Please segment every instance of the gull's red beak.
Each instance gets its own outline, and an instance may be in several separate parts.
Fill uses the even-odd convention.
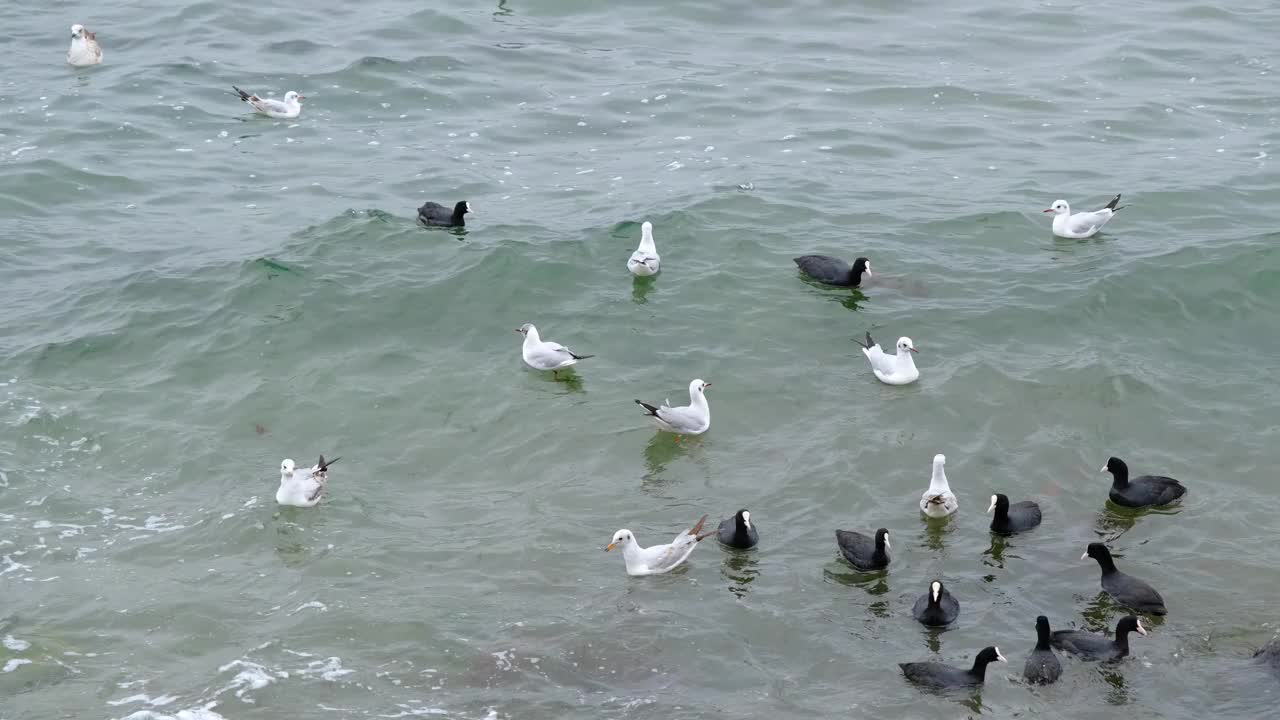
[[[298,95],[297,99],[300,100],[306,99],[306,96],[302,95]]]
[[[1049,213],[1054,212],[1053,208],[1049,208],[1042,211],[1044,213]]]
[[[918,353],[918,350],[913,346],[908,348],[911,352],[916,353]]]

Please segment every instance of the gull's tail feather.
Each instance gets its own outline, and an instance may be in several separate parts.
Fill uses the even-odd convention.
[[[325,473],[331,465],[341,459],[340,457],[336,457],[328,461],[326,461],[323,455],[320,455],[318,464],[317,465],[317,473]]]
[[[1109,203],[1104,209],[1108,209],[1114,212],[1118,211],[1119,209],[1123,209],[1124,206],[1117,206],[1121,198],[1121,194],[1117,194]]]
[[[588,359],[594,357],[594,355],[580,355],[576,354],[571,351],[567,351],[575,360],[579,360]]]
[[[875,344],[868,330],[865,334],[865,343],[855,338],[854,341],[865,349],[870,350]]]
[[[653,405],[644,402],[638,399],[633,402],[643,407],[647,411],[649,415],[656,417],[658,413],[659,408]]]
[[[242,101],[246,102],[250,101],[252,96],[248,93],[233,85],[232,86]]]

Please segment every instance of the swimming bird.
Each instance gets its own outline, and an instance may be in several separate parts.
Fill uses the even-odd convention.
[[[595,355],[577,355],[559,343],[541,340],[537,328],[533,324],[527,323],[515,330],[525,336],[522,347],[522,358],[527,365],[534,369],[544,371],[553,371],[553,375],[558,378],[558,371],[574,365],[581,360],[591,358]]]
[[[232,85],[241,100],[250,104],[258,113],[274,118],[289,119],[299,117],[302,108],[300,102],[306,97],[294,91],[288,91],[285,95],[283,101],[268,98],[264,99],[256,95],[248,93]]]
[[[990,646],[983,649],[976,657],[971,669],[959,668],[937,662],[900,663],[899,666],[907,679],[918,684],[935,689],[957,688],[982,685],[985,679],[986,668],[992,662],[1007,662],[996,646]]]
[[[451,210],[440,204],[428,201],[418,209],[418,220],[428,226],[438,226],[465,227],[464,215],[473,212],[468,201],[458,201]]]
[[[852,266],[837,258],[823,255],[808,255],[792,258],[801,271],[811,278],[828,285],[851,287],[859,286],[864,274],[868,277],[873,277],[871,270],[869,259],[865,257],[857,257]]]
[[[1144,475],[1129,480],[1129,471],[1125,462],[1114,456],[1110,458],[1100,472],[1110,472],[1113,477],[1113,482],[1109,495],[1111,500],[1119,505],[1136,508],[1168,505],[1181,498],[1186,492],[1186,488],[1177,480],[1169,477]]]
[[[1117,570],[1109,549],[1104,544],[1095,542],[1089,544],[1085,553],[1081,556],[1082,560],[1091,557],[1096,560],[1101,569],[1101,586],[1118,604],[1123,605],[1136,612],[1162,616],[1167,614],[1167,608],[1161,595],[1149,584],[1142,580]]]
[[[68,63],[77,67],[82,67],[101,64],[103,56],[102,51],[96,40],[96,33],[88,31],[85,27],[79,24],[73,24],[71,28],[71,40],[67,58]]]
[[[1028,681],[1035,684],[1050,684],[1056,682],[1062,674],[1061,662],[1052,649],[1051,645],[1052,641],[1049,622],[1046,616],[1041,615],[1036,618],[1037,642],[1035,647],[1027,657],[1024,667],[1024,678]]]
[[[1058,199],[1043,213],[1054,213],[1052,232],[1059,237],[1079,239],[1091,237],[1102,229],[1123,206],[1117,206],[1121,196],[1118,194],[1102,209],[1090,212],[1083,212],[1072,214],[1068,203],[1064,200]]]
[[[671,543],[644,548],[639,545],[632,532],[626,529],[619,529],[604,551],[610,551],[616,547],[621,547],[628,575],[635,576],[662,574],[672,570],[684,562],[702,539],[709,537],[712,533],[700,534],[707,516],[705,514],[693,527],[678,534]]]
[[[642,236],[638,247],[627,261],[628,271],[637,276],[653,276],[659,271],[660,263],[660,258],[656,248],[652,232],[652,224],[646,220],[641,226]]]
[[[938,454],[933,457],[933,468],[929,488],[923,493],[920,503],[920,509],[925,515],[935,518],[945,517],[955,512],[958,508],[958,499],[949,487],[945,471],[946,455]]]
[[[1058,649],[1077,655],[1083,660],[1108,662],[1117,661],[1129,655],[1130,649],[1128,639],[1129,634],[1135,631],[1144,636],[1148,634],[1137,617],[1130,615],[1119,619],[1115,629],[1114,640],[1106,636],[1078,630],[1060,630],[1052,633],[1052,645]]]
[[[1280,636],[1271,640],[1256,652],[1253,656],[1254,660],[1268,665],[1275,673],[1280,673]]]
[[[991,503],[987,512],[995,512],[990,527],[992,532],[1002,535],[1010,535],[1036,527],[1041,523],[1042,516],[1038,504],[1032,501],[1026,501],[1010,504],[1008,497],[1003,494],[996,494],[991,497]]]
[[[635,399],[635,403],[642,406],[660,430],[683,435],[700,435],[709,429],[711,419],[709,405],[704,393],[712,384],[699,379],[694,379],[689,386],[690,405],[671,408],[669,399],[660,407]]]
[[[928,592],[918,598],[913,607],[913,616],[924,625],[932,627],[940,627],[952,623],[958,616],[960,609],[958,601],[948,592],[940,581],[936,580],[931,583]]]
[[[868,571],[886,568],[891,560],[887,552],[891,547],[888,529],[881,528],[876,531],[874,539],[855,531],[836,530],[835,534],[840,551],[846,560],[858,570]]]
[[[310,468],[296,469],[293,459],[284,459],[280,465],[281,476],[280,485],[276,494],[276,502],[281,505],[304,507],[312,507],[319,503],[327,478],[327,469],[341,458],[336,457],[327,461],[322,454],[317,464]]]
[[[749,510],[741,509],[733,517],[723,520],[718,527],[718,540],[723,544],[730,547],[741,549],[750,549],[758,544],[758,533],[750,518]]]
[[[917,351],[910,337],[899,337],[895,356],[886,354],[867,332],[865,335],[866,343],[854,339],[863,349],[864,354],[870,362],[876,377],[886,384],[895,385],[905,385],[916,381],[920,375],[912,356]]]

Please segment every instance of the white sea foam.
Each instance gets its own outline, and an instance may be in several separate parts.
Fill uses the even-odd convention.
[[[0,672],[7,673],[12,672],[22,665],[32,664],[31,660],[24,658],[17,658],[8,660]]]
[[[25,651],[31,646],[30,642],[24,641],[7,634],[0,640],[5,648],[17,652]]]

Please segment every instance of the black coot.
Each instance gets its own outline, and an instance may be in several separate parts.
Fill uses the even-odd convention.
[[[950,624],[957,618],[960,608],[958,601],[948,592],[940,581],[936,580],[930,584],[930,590],[918,598],[913,608],[913,615],[918,621],[927,626],[938,627]]]
[[[1090,543],[1081,559],[1092,557],[1097,561],[1102,571],[1101,586],[1116,602],[1129,608],[1134,611],[1156,615],[1166,615],[1167,611],[1163,598],[1153,587],[1144,581],[1117,570],[1109,550],[1103,543]]]
[[[864,272],[867,277],[872,277],[868,258],[863,257],[857,258],[852,267],[840,259],[822,255],[807,255],[792,259],[806,275],[822,283],[836,286],[855,287],[859,286]]]
[[[434,202],[427,202],[418,209],[418,220],[426,225],[439,226],[451,226],[460,227],[465,226],[464,215],[471,212],[471,207],[468,201],[460,201],[451,209]]]
[[[1130,649],[1128,639],[1129,634],[1135,631],[1145,636],[1147,632],[1137,617],[1130,615],[1120,619],[1116,626],[1114,640],[1106,636],[1078,630],[1060,630],[1052,633],[1052,643],[1054,647],[1076,655],[1085,660],[1109,662],[1116,661],[1128,656]]]
[[[1111,500],[1121,506],[1136,508],[1161,506],[1170,504],[1181,498],[1186,492],[1186,488],[1177,480],[1169,477],[1144,475],[1130,480],[1128,466],[1117,457],[1110,457],[1101,472],[1110,472],[1113,477],[1113,482],[1109,495]]]
[[[1009,535],[1034,528],[1041,523],[1041,512],[1039,507],[1034,501],[1026,501],[1010,504],[1008,497],[1003,494],[996,494],[991,497],[991,503],[987,512],[995,511],[990,527],[992,532],[1003,535]]]
[[[1027,657],[1024,668],[1024,676],[1027,681],[1037,684],[1050,684],[1056,682],[1062,674],[1061,662],[1051,648],[1051,636],[1050,627],[1047,616],[1037,616],[1036,627],[1038,637],[1036,646]]]
[[[881,528],[876,531],[874,539],[855,531],[835,530],[837,542],[842,555],[857,569],[866,571],[883,569],[889,564],[890,558],[887,551],[891,547],[889,542],[887,529]]]
[[[936,662],[899,663],[906,679],[927,687],[941,689],[974,686],[983,684],[987,665],[994,661],[1007,662],[996,647],[990,646],[983,649],[976,657],[972,669],[963,669]]]
[[[718,527],[718,540],[723,544],[730,547],[741,549],[748,549],[754,547],[758,542],[758,535],[755,526],[751,523],[749,510],[743,509],[737,512],[734,517],[722,521]]]

